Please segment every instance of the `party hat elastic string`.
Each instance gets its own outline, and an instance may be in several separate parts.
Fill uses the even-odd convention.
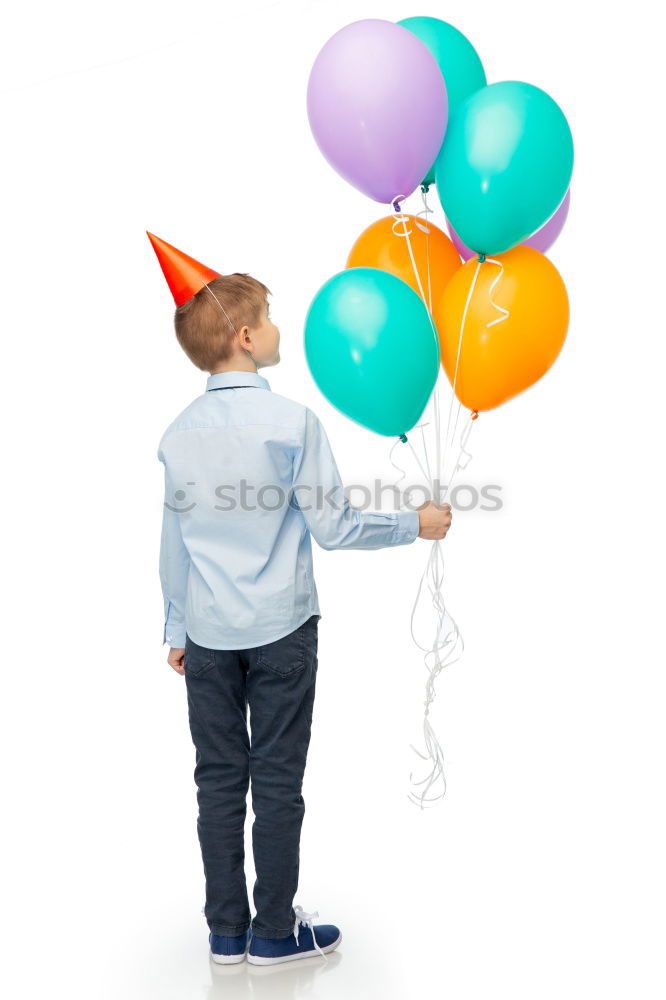
[[[222,304],[212,290],[208,285],[204,283],[203,287],[208,291],[224,314],[231,328],[234,333],[236,332],[235,328],[232,322]]]

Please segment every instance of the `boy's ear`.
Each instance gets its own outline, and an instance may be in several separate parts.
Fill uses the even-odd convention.
[[[237,333],[237,338],[240,348],[247,351],[251,346],[251,340],[250,331],[248,326],[243,326]]]

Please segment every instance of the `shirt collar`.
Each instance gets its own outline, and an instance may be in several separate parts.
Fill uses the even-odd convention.
[[[257,387],[270,391],[270,386],[267,380],[263,377],[256,373],[240,371],[229,371],[210,375],[207,381],[206,390],[208,391],[236,387]]]

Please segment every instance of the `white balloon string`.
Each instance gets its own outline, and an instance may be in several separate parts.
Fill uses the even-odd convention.
[[[424,661],[428,674],[424,707],[423,728],[424,754],[410,744],[411,749],[423,760],[431,763],[430,769],[424,778],[415,781],[412,771],[410,778],[413,790],[425,785],[420,792],[412,790],[408,794],[408,798],[423,809],[426,804],[433,804],[444,796],[446,789],[443,752],[429,718],[430,707],[435,697],[435,681],[441,670],[459,659],[465,646],[456,622],[447,611],[443,595],[444,559],[441,541],[433,541],[424,571],[419,583],[410,618],[410,630],[416,646],[424,652]],[[461,406],[459,402],[452,436],[451,425],[464,329],[470,302],[476,285],[481,262],[478,260],[461,320],[443,452],[441,446],[441,417],[439,403],[439,379],[434,387],[432,395],[436,456],[434,476],[430,467],[422,424],[421,429],[433,499],[439,502],[441,494],[441,480],[449,446],[455,438]],[[439,339],[432,315],[432,290],[430,276],[428,215],[431,211],[422,188],[424,209],[419,215],[426,215],[426,226],[421,225],[416,216],[416,224],[426,235],[426,255],[428,279],[428,301],[426,302],[422,283],[411,244],[406,215],[399,211],[399,202],[405,198],[400,195],[393,199],[394,216],[393,233],[405,238],[417,285],[427,309],[432,328],[439,348]],[[415,615],[425,589],[429,592],[435,621],[434,636],[429,645],[422,645],[415,635]],[[459,469],[465,467],[471,456],[465,449],[472,425],[471,421],[461,436],[460,449],[445,489],[446,495],[450,498],[454,480]],[[399,483],[406,474],[391,460],[396,443],[391,448],[390,459],[395,468],[402,473]],[[441,791],[433,796],[429,794],[432,789]],[[422,473],[423,468],[412,448]]]
[[[433,209],[428,206],[426,191],[421,186],[421,192],[424,208],[416,214],[415,219],[417,227],[426,234],[426,255],[428,288],[428,307],[431,314],[432,312],[432,298],[431,277],[429,255],[429,241],[430,229],[427,216],[433,213]],[[420,216],[424,216],[425,225],[418,221]]]
[[[405,238],[407,242],[408,250],[414,273],[422,300],[427,304],[420,276],[416,264],[409,236],[411,231],[407,230],[407,215],[401,212],[399,206],[399,202],[406,199],[404,195],[396,195],[392,202],[394,221],[392,225],[393,234]],[[401,223],[403,227],[403,232],[399,233],[397,228]],[[431,322],[435,336],[437,333],[431,318]]]
[[[406,473],[404,469],[396,464],[393,459],[393,452],[397,446],[401,443],[401,438],[397,438],[393,445],[391,447],[389,453],[389,460],[393,466],[397,471],[401,473],[400,477],[393,484],[396,488],[405,477]]]
[[[490,264],[496,264],[499,268],[499,272],[489,287],[488,294],[490,303],[501,315],[486,324],[487,329],[506,320],[509,316],[509,310],[499,305],[494,299],[494,291],[503,274],[503,264],[497,259],[486,257],[485,261]],[[462,321],[462,325],[464,328],[467,313],[481,264],[478,259],[474,277],[466,303]],[[452,443],[456,435],[462,405],[458,401],[454,424],[450,439]],[[462,335],[459,340],[453,385],[457,385],[457,378],[462,340]],[[448,447],[449,440],[447,428],[447,438],[444,448]]]
[[[389,453],[389,460],[394,468],[401,473],[400,478],[394,481],[393,486],[397,487],[400,482],[405,478],[406,472],[402,467],[397,465],[393,459],[393,453],[398,444],[403,443],[401,438],[397,438],[391,447]],[[417,453],[408,439],[406,442],[409,446],[423,476],[427,478],[426,470],[419,459]],[[422,429],[427,423],[415,425],[414,430]]]
[[[416,225],[426,233],[426,246],[428,289],[428,301],[426,302],[423,286],[414,255],[410,237],[411,231],[407,227],[407,215],[400,211],[400,202],[405,200],[405,195],[397,195],[392,199],[393,215],[394,221],[392,225],[393,234],[406,240],[408,251],[420,296],[426,305],[433,335],[439,352],[439,339],[432,315],[432,299],[428,245],[429,227],[427,223],[427,214],[432,212],[425,201],[425,209],[418,215],[426,215],[425,226],[416,219]],[[434,477],[430,470],[430,465],[427,455],[427,447],[423,438],[424,452],[428,466],[428,473],[426,477],[434,496],[436,486],[436,473]],[[435,426],[438,427],[437,401],[435,398]],[[419,462],[419,467],[423,470]]]
[[[429,238],[431,230],[427,216],[434,213],[428,204],[426,191],[423,184],[420,189],[424,208],[416,214],[415,221],[418,228],[425,234],[428,293],[428,311],[432,318],[432,288],[429,252]],[[434,420],[435,446],[435,473],[432,478],[433,488],[432,500],[439,501],[439,484],[441,456],[440,451],[439,388],[439,372],[432,395],[432,401]],[[418,220],[422,215],[424,219],[424,224]],[[439,337],[435,328],[437,339],[439,346]],[[424,439],[424,450],[426,445]]]
[[[423,446],[427,472],[427,478],[428,482],[432,482],[432,477],[427,447],[426,440],[423,428],[428,425],[423,423],[418,426],[421,432],[422,447]]]
[[[442,458],[441,451],[440,416],[439,391],[439,386],[441,375],[441,366],[432,396],[433,412],[435,432],[435,477],[436,487],[432,499],[436,502],[440,502],[440,487],[441,465]]]
[[[509,310],[498,305],[494,300],[493,296],[495,288],[502,276],[504,268],[501,261],[488,257],[484,259],[489,263],[495,264],[500,268],[499,272],[494,280],[490,285],[488,295],[492,306],[502,314],[494,320],[486,324],[487,328],[491,327],[506,320],[509,316]]]
[[[435,681],[442,669],[458,661],[463,653],[464,641],[456,623],[446,608],[443,595],[444,557],[441,542],[435,541],[431,547],[426,566],[418,586],[410,620],[410,627],[413,641],[424,653],[424,662],[428,672],[423,726],[424,754],[410,744],[411,749],[423,760],[432,764],[424,779],[416,780],[410,772],[412,789],[426,786],[419,792],[409,791],[408,798],[423,809],[426,803],[433,804],[442,799],[446,790],[443,753],[429,719],[430,707],[435,697]],[[472,412],[472,418],[460,435],[459,451],[442,493],[440,478],[444,475],[448,452],[456,438],[462,405],[456,395],[463,337],[469,308],[476,287],[481,265],[484,261],[497,266],[500,270],[488,289],[489,302],[501,314],[487,324],[488,328],[507,320],[510,312],[495,301],[494,293],[503,273],[502,262],[481,254],[477,260],[461,319],[443,449],[441,441],[441,419],[438,378],[431,397],[434,415],[433,425],[436,453],[434,473],[431,468],[423,428],[426,424],[418,425],[421,431],[427,469],[427,477],[431,482],[433,500],[452,499],[452,491],[458,471],[466,467],[472,456],[466,448],[477,412]],[[428,298],[427,303],[411,243],[406,215],[400,211],[400,202],[406,200],[402,194],[392,200],[394,214],[393,233],[406,239],[410,259],[421,298],[427,306],[429,319],[438,344],[439,339],[432,315],[432,293],[429,254],[429,229],[427,216],[432,212],[427,203],[426,191],[421,187],[424,208],[415,218],[415,223],[426,235],[426,253],[428,284]],[[434,637],[430,645],[421,645],[415,634],[415,615],[423,594],[428,590],[435,619]],[[406,474],[391,460],[393,466],[401,472],[400,482]],[[425,471],[412,447],[413,453],[421,471]],[[419,222],[419,216],[425,216],[425,226]],[[455,420],[450,428],[455,406]],[[430,795],[432,789],[440,793]]]
[[[407,442],[414,457],[418,465],[420,470],[424,477],[429,483],[430,477],[428,473],[419,459],[417,454],[410,440],[408,438]]]
[[[392,200],[394,222],[391,229],[395,235],[406,240],[407,247],[419,293],[426,306],[428,317],[437,348],[439,354],[439,336],[432,315],[432,294],[430,274],[429,251],[429,236],[430,230],[426,220],[425,226],[416,219],[416,225],[426,233],[426,251],[428,286],[428,301],[426,299],[420,274],[417,267],[410,237],[411,231],[407,227],[407,214],[400,212],[400,202],[405,200],[405,195],[396,195]],[[439,453],[435,472],[427,477],[434,497],[437,488],[439,471]],[[435,430],[437,437],[439,434],[438,398],[433,389],[434,418]],[[426,215],[432,212],[424,198],[425,209],[419,215]]]
[[[412,771],[409,778],[413,788],[424,786],[419,793],[413,790],[408,793],[409,800],[422,809],[430,807],[443,798],[446,792],[446,782],[443,752],[429,718],[430,708],[436,696],[435,682],[440,672],[460,659],[464,650],[464,642],[457,624],[446,608],[443,596],[444,558],[440,541],[435,541],[432,546],[424,572],[420,581],[410,617],[410,629],[413,641],[424,653],[424,661],[428,674],[426,682],[423,723],[423,738],[425,753],[420,752],[412,743],[409,747],[424,761],[430,761],[429,769],[424,778],[416,781]],[[436,620],[435,633],[430,646],[425,646],[420,643],[415,632],[415,616],[425,587],[429,593]],[[461,434],[460,449],[448,486],[449,495],[458,469],[465,467],[471,457],[466,447],[473,424],[472,419]]]
[[[447,443],[447,455],[449,448],[453,448],[453,444],[456,438],[460,416],[462,409],[462,405],[458,400],[455,405],[453,424],[449,441]],[[442,470],[447,482],[450,480],[452,473],[449,473],[448,478],[446,478],[446,470]]]
[[[452,390],[448,415],[444,446],[444,459],[449,446],[451,418],[455,399],[455,390],[457,383],[463,336],[464,329],[468,311],[477,281],[478,276],[481,266],[481,261],[477,260],[476,266],[465,304],[461,320],[453,379],[452,384]],[[458,415],[455,420],[457,426]]]

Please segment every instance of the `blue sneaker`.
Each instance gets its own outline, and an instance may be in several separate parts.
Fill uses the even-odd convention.
[[[222,936],[209,934],[209,940],[211,951],[211,957],[214,962],[218,964],[233,964],[242,962],[245,958],[251,933],[249,929],[241,935],[233,936]]]
[[[305,913],[299,905],[294,908],[296,918],[293,933],[285,938],[271,938],[261,937],[252,932],[249,950],[247,954],[247,961],[254,965],[271,965],[321,954],[327,962],[325,955],[338,947],[342,936],[338,927],[326,924],[314,926],[313,918],[319,915],[317,911],[311,914]]]

